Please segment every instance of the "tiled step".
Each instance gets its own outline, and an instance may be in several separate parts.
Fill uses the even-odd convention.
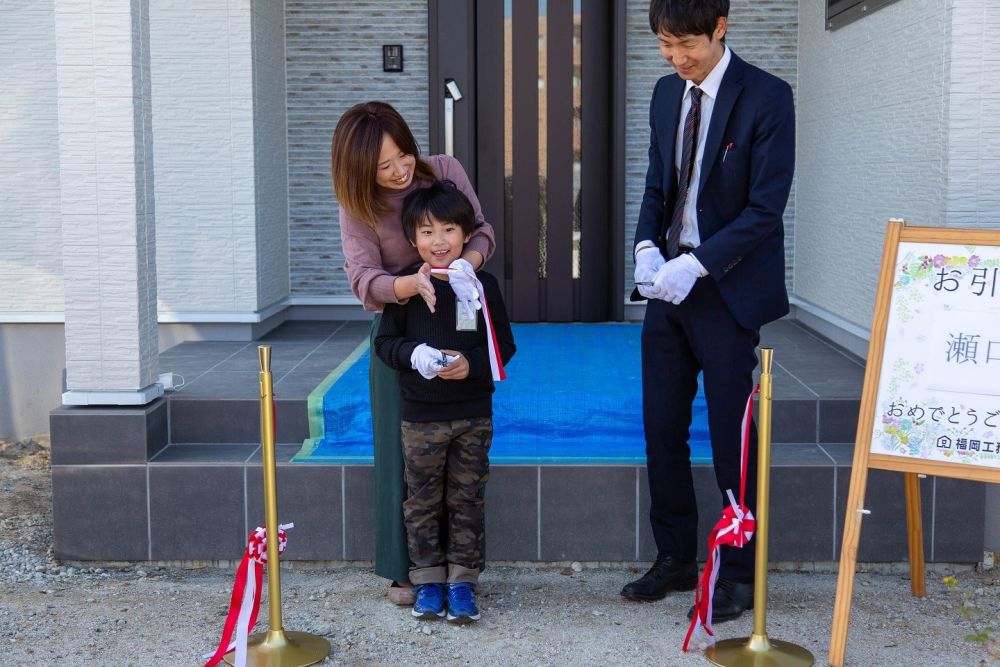
[[[278,441],[303,441],[308,436],[307,397],[368,335],[370,322],[354,321],[350,322],[289,322],[259,341],[249,343],[203,342],[187,342],[161,353],[159,360],[160,371],[180,373],[187,383],[177,391],[168,394],[171,442],[235,443],[260,441],[259,413],[258,345],[271,346],[271,372],[277,410]]]
[[[238,398],[192,398],[177,396],[169,399],[170,442],[179,443],[243,443],[260,441],[260,403],[258,399]],[[307,402],[305,398],[283,398],[276,396],[276,439],[280,442],[301,442],[309,437]]]
[[[250,529],[263,523],[263,485],[259,446],[252,443],[170,444],[145,465],[53,465],[57,557],[68,559],[203,560],[237,558]],[[493,465],[487,493],[487,557],[493,560],[584,561],[652,560],[655,552],[648,525],[648,493],[644,465],[557,465]],[[373,469],[371,465],[291,464],[299,445],[290,443],[277,445],[279,521],[295,523],[287,558],[309,560],[371,560],[374,554]],[[852,444],[776,444],[772,453],[770,558],[772,562],[836,560],[842,531],[843,515],[850,479]],[[978,560],[983,540],[985,492],[982,484],[942,478],[921,480],[926,558],[931,561],[970,562]],[[873,513],[864,520],[859,557],[860,561],[901,561],[907,557],[902,474],[871,470],[865,505]],[[696,465],[693,473],[702,514],[699,528],[702,541],[719,516],[706,508],[721,504],[711,465]]]
[[[160,370],[181,373],[188,384],[176,392],[139,408],[58,408],[51,414],[55,546],[60,558],[121,560],[234,559],[241,551],[248,531],[262,521],[256,343],[191,342],[176,346],[160,355]],[[785,320],[765,326],[761,343],[774,349],[772,560],[831,560],[836,555],[848,487],[852,445],[834,443],[853,443],[864,365],[792,321]],[[283,325],[261,342],[272,345],[272,367],[277,411],[279,486],[280,519],[297,523],[288,557],[295,559],[367,560],[373,557],[373,470],[371,464],[289,463],[308,434],[307,397],[312,390],[369,335],[367,322],[294,322]],[[652,558],[644,465],[493,465],[488,497],[489,558],[505,560],[639,560]],[[941,479],[923,480],[927,557],[939,560],[977,560],[983,539],[984,485]],[[906,557],[901,474],[871,471],[867,507],[872,511],[862,535],[860,560],[899,560]],[[711,466],[695,466],[696,487],[703,509],[719,504]],[[707,510],[700,525],[704,534],[717,517]]]
[[[772,432],[773,442],[853,442],[864,369],[864,363],[816,336],[793,321],[780,320],[762,328],[762,345],[774,348],[774,419]],[[188,384],[170,395],[170,442],[251,442],[259,439],[259,410],[256,343],[200,343],[185,343],[160,354],[160,370],[182,372]],[[287,323],[261,342],[272,345],[272,370],[278,413],[278,441],[297,442],[309,437],[305,399],[367,336],[368,322],[327,323]]]
[[[203,443],[250,442],[259,440],[259,401],[255,399],[235,398],[190,398],[183,396],[174,396],[169,401],[170,442]],[[776,443],[831,442],[854,441],[859,404],[859,399],[818,398],[810,397],[782,398],[777,390],[773,405],[772,441]],[[307,403],[304,398],[276,398],[277,412],[277,440],[284,442],[301,441],[309,437]],[[636,421],[641,421],[641,415],[637,410]]]

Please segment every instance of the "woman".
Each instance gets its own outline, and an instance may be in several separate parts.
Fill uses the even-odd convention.
[[[368,102],[351,107],[338,121],[332,143],[332,183],[340,205],[340,226],[346,271],[354,294],[361,300],[365,309],[376,313],[370,335],[372,340],[378,330],[384,304],[400,303],[419,295],[433,312],[435,301],[429,266],[421,260],[402,230],[401,204],[408,193],[437,179],[452,180],[473,204],[479,226],[466,245],[461,258],[477,271],[492,254],[495,247],[493,229],[483,218],[479,201],[460,163],[450,156],[438,155],[421,158],[415,140],[405,121],[393,107],[383,102]],[[409,563],[402,511],[406,490],[404,482],[401,437],[400,393],[397,374],[372,353],[369,371],[375,461],[376,543],[375,573],[392,581],[388,595],[395,604],[412,605],[413,597],[408,578]],[[471,283],[450,281],[459,299],[475,300]],[[421,265],[419,272],[398,278],[400,270]]]

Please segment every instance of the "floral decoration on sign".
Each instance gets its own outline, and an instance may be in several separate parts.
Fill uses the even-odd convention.
[[[1000,258],[984,259],[977,254],[975,246],[968,246],[965,254],[952,255],[938,254],[931,255],[914,251],[907,253],[898,265],[898,270],[893,287],[893,303],[900,323],[910,322],[918,313],[914,306],[920,302],[919,292],[908,288],[916,287],[940,289],[944,284],[946,290],[969,277],[969,272],[982,272],[984,280],[986,270],[1000,268]]]

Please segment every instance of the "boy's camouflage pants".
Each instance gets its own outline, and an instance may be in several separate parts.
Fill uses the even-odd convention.
[[[402,438],[408,496],[402,505],[411,563],[410,580],[413,584],[453,582],[477,582],[483,556],[484,516],[484,492],[489,473],[488,453],[492,438],[492,418],[479,418],[432,422],[402,422]]]

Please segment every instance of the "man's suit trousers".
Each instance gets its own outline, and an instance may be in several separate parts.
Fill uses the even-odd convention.
[[[698,279],[687,298],[677,306],[658,299],[648,301],[642,333],[642,370],[644,427],[651,506],[650,520],[659,555],[670,555],[685,561],[695,560],[697,552],[698,510],[690,461],[689,432],[699,371],[703,376],[718,493],[712,495],[714,502],[702,509],[711,528],[721,516],[721,508],[729,504],[725,489],[730,489],[739,500],[741,435],[740,428],[748,396],[753,387],[753,371],[757,364],[756,350],[760,331],[742,328],[728,311],[711,276]],[[720,577],[745,584],[754,581],[754,540],[740,549],[723,548]],[[757,433],[752,423],[745,502],[753,511],[756,505]]]

